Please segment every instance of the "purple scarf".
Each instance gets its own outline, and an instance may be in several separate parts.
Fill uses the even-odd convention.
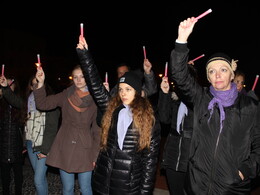
[[[231,89],[224,91],[216,91],[211,84],[210,89],[211,94],[215,97],[209,102],[208,109],[209,111],[210,109],[210,116],[209,121],[211,117],[213,112],[214,105],[217,104],[219,108],[220,112],[220,133],[221,133],[223,125],[223,122],[225,118],[225,114],[224,109],[223,107],[227,107],[233,105],[238,95],[238,90],[237,92],[236,84],[232,82],[231,85]]]

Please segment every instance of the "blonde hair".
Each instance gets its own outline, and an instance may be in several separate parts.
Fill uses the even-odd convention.
[[[133,115],[133,127],[137,132],[139,136],[138,145],[139,143],[138,150],[141,150],[145,148],[149,148],[151,139],[151,132],[155,122],[154,112],[152,106],[150,102],[147,98],[143,98],[139,95],[141,94],[136,93],[133,102],[129,105],[132,111]],[[110,130],[113,114],[116,108],[118,108],[122,103],[122,102],[118,94],[110,100],[106,111],[102,119],[102,128],[101,143],[101,147],[102,149],[106,149],[109,130]]]

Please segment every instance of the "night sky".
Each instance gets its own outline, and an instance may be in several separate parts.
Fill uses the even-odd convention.
[[[114,85],[116,66],[120,63],[125,62],[133,68],[142,68],[143,58],[143,46],[146,46],[147,57],[153,65],[153,69],[156,74],[163,73],[165,64],[168,60],[176,38],[179,23],[186,18],[199,15],[210,8],[212,12],[198,21],[189,40],[190,60],[202,54],[206,55],[194,63],[202,79],[205,78],[205,64],[209,56],[216,52],[226,52],[232,59],[239,60],[238,68],[246,74],[246,84],[247,90],[251,89],[256,75],[260,73],[259,46],[260,42],[259,21],[260,16],[259,7],[254,4],[222,2],[206,3],[195,2],[191,4],[187,1],[178,2],[172,1],[168,3],[159,2],[155,3],[142,1],[142,5],[129,1],[123,1],[119,3],[96,1],[95,5],[87,1],[79,2],[74,1],[60,5],[48,4],[35,4],[9,5],[1,3],[0,24],[0,64],[5,64],[6,74],[13,75],[23,84],[27,82],[28,78],[35,73],[35,62],[37,62],[37,54],[40,54],[42,65],[46,73],[47,81],[59,90],[67,84],[71,69],[79,62],[75,50],[80,32],[80,23],[84,23],[84,32],[91,52],[102,77],[108,72],[110,83]],[[258,95],[260,91],[260,83],[255,90]]]

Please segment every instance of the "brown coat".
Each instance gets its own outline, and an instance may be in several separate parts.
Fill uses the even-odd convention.
[[[64,91],[54,95],[47,96],[47,97],[43,86],[42,88],[34,90],[35,99],[37,108],[41,110],[47,110],[52,109],[57,107],[57,106],[61,108],[62,118],[61,126],[57,134],[46,160],[46,164],[51,166],[56,167],[70,173],[77,173],[89,171],[93,171],[93,162],[96,161],[99,150],[101,128],[96,124],[97,109],[96,105],[91,96],[89,94],[89,104],[86,110],[82,112],[76,111],[68,101],[69,88],[65,89]]]

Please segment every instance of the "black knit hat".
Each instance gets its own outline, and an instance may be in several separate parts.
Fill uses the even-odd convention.
[[[140,95],[141,93],[142,87],[142,83],[141,79],[136,73],[129,71],[130,72],[126,72],[123,76],[119,78],[118,83],[125,83],[129,85],[135,89]]]
[[[219,52],[217,53],[216,53],[209,57],[209,58],[206,64],[206,68],[207,78],[208,76],[208,70],[210,66],[211,65],[216,62],[219,61],[223,61],[227,66],[231,72],[234,77],[234,71],[236,70],[237,66],[236,62],[239,60],[237,60],[235,61],[229,57],[229,56],[224,53],[220,52]]]
[[[209,57],[209,59],[207,63],[207,65],[211,62],[217,60],[222,60],[226,62],[231,66],[231,62],[232,60],[229,56],[224,53],[219,52],[217,53],[216,53]]]

